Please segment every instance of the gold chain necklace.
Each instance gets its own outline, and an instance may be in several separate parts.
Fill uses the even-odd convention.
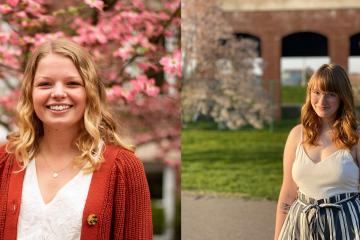
[[[52,172],[52,176],[55,180],[59,175],[59,174],[68,168],[73,162],[74,161],[71,161],[63,168],[59,170],[55,170],[51,167],[46,158],[43,153],[42,156],[44,158],[45,162],[48,167]]]

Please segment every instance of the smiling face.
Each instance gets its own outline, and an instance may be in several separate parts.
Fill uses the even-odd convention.
[[[332,92],[328,92],[322,91],[316,88],[315,88],[311,91],[310,95],[311,99],[311,104],[316,114],[321,118],[332,121],[336,118],[336,115],[340,105],[340,101],[339,97],[336,93]]]
[[[86,95],[84,83],[77,69],[71,59],[58,54],[48,54],[39,61],[35,74],[32,89],[32,99],[34,110],[37,116],[43,124],[44,128],[57,129],[79,128],[83,119],[86,105]]]

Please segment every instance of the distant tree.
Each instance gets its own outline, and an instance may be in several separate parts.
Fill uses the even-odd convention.
[[[354,97],[355,104],[356,106],[360,106],[360,74],[354,73],[353,74],[349,74],[349,76],[352,86]]]
[[[261,128],[264,123],[272,120],[272,114],[269,98],[262,88],[261,81],[254,73],[254,66],[257,55],[257,46],[255,42],[247,39],[237,40],[230,25],[226,21],[221,10],[216,5],[215,0],[204,1],[182,0],[182,28],[183,76],[182,101],[183,105],[183,118],[185,122],[194,119],[201,114],[209,116],[222,127],[230,129],[236,129],[244,125],[249,124],[256,128]]]
[[[315,70],[310,67],[306,67],[304,71],[305,71],[305,79],[306,81],[304,85],[303,83],[303,86],[307,86],[306,85],[310,79],[314,72],[314,71]]]

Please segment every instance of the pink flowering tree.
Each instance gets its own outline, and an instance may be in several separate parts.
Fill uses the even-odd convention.
[[[153,1],[137,0],[89,0],[79,1],[71,0],[67,1],[33,0],[7,0],[0,4],[1,23],[0,31],[0,125],[10,130],[14,128],[15,107],[19,94],[19,85],[28,56],[35,47],[47,40],[62,37],[67,37],[87,48],[93,55],[99,66],[101,76],[107,87],[107,93],[108,99],[120,117],[121,123],[130,128],[131,135],[136,144],[145,144],[149,142],[156,142],[159,147],[156,157],[176,165],[180,159],[178,155],[172,153],[179,150],[180,123],[179,102],[179,80],[181,73],[179,42],[180,36],[180,0]]]

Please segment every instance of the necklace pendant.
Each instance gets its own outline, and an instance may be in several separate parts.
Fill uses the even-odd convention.
[[[55,172],[52,174],[53,178],[57,178],[59,174],[56,172]]]

